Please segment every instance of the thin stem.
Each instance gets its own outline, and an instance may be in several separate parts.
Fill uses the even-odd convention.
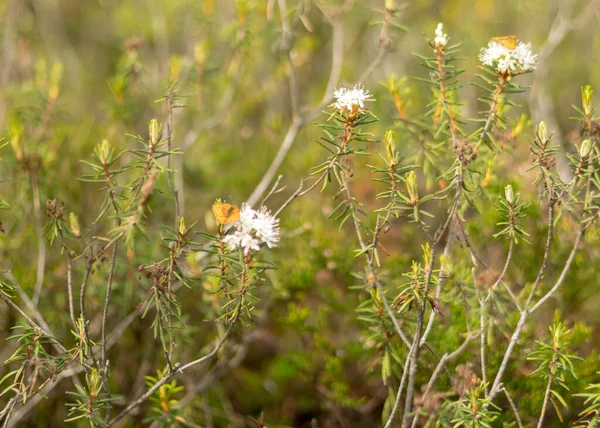
[[[519,428],[523,428],[523,425],[517,408],[508,391],[505,387],[502,387],[502,390],[505,394],[508,400],[512,410],[515,416]]]
[[[578,234],[576,238],[571,252],[559,277],[552,288],[529,310],[530,314],[534,312],[550,298],[554,295],[554,294],[562,284],[573,262],[580,243],[583,237],[586,228],[582,228]]]
[[[71,256],[69,253],[67,256],[67,287],[68,295],[69,313],[73,328],[76,330],[77,328],[76,321],[74,313],[74,304],[72,284],[72,261]]]
[[[543,277],[548,264],[549,255],[553,236],[554,226],[554,200],[550,200],[548,210],[548,231],[546,244],[543,259],[542,264],[535,281],[531,291],[525,304],[525,309],[528,308],[540,284]]]
[[[405,344],[410,347],[410,342],[406,337],[401,328],[387,300],[385,293],[381,284],[374,266],[373,256],[370,251],[365,251],[365,255],[370,275],[370,279],[369,280],[373,282],[378,290],[386,311],[395,328],[396,331]],[[362,234],[361,227],[356,215],[352,215],[355,230],[360,246],[363,251],[367,248],[367,246]],[[342,185],[346,195],[348,203],[352,203],[353,198],[344,171],[340,171],[340,175],[342,180]]]
[[[31,181],[35,222],[38,244],[38,253],[36,279],[32,301],[35,307],[37,307],[42,288],[44,276],[46,259],[46,249],[43,230],[39,186],[36,169],[32,169],[31,174]]]
[[[429,380],[422,398],[424,401],[432,389],[435,382],[441,373],[447,363],[454,359],[464,351],[472,340],[478,336],[475,334],[471,334],[466,337],[461,346],[451,353],[445,353],[440,359]],[[412,428],[414,428],[417,426],[420,415],[421,414],[417,413],[414,418],[412,424]]]
[[[39,325],[31,318],[17,305],[9,298],[4,294],[0,292],[0,298],[2,298],[7,304],[9,306],[19,313],[27,322],[31,327],[38,329],[42,332],[42,334],[48,337],[54,337],[51,333],[48,328],[43,328]],[[57,341],[53,341],[52,343],[55,348],[61,353],[68,353],[68,350],[61,344]]]
[[[543,404],[538,423],[537,428],[542,428],[545,415],[547,409],[547,405],[549,401],[549,397],[550,395],[553,378],[553,377],[552,373],[550,373],[545,391]]]
[[[109,366],[107,358],[107,338],[106,334],[109,308],[110,306],[116,261],[118,252],[118,240],[115,240],[110,262],[109,274],[107,282],[101,328],[101,370],[103,382],[103,387],[108,397],[111,396],[108,386],[108,368]],[[117,227],[120,227],[122,223],[120,216],[120,210],[115,197],[115,193],[111,181],[111,176],[108,164],[104,164],[104,175],[107,186],[108,195],[115,214]],[[110,419],[112,407],[109,402],[107,407],[107,411],[105,415],[105,422]]]
[[[455,223],[451,223],[443,254],[445,260],[449,257],[453,240],[455,225]],[[437,312],[438,311],[432,311],[429,318],[426,328],[423,334],[421,339],[420,346],[424,345],[433,327],[433,325]],[[436,288],[435,300],[436,304],[438,303],[441,295],[441,290],[446,280],[446,276],[440,276],[438,284]]]
[[[231,323],[223,336],[211,352],[198,359],[181,366],[179,364],[175,364],[172,369],[168,371],[145,393],[129,405],[109,422],[107,426],[111,426],[126,416],[129,412],[143,403],[156,391],[178,373],[181,373],[185,370],[209,360],[216,355],[221,348],[223,346],[237,321],[238,317],[236,317]]]
[[[108,363],[106,354],[107,350],[106,343],[106,328],[110,303],[116,261],[118,250],[117,244],[115,243],[111,257],[107,287],[105,297],[101,329],[101,339],[102,343],[101,356],[101,370],[103,379],[103,383],[106,389],[108,389],[107,380]],[[110,419],[110,404],[109,402],[108,410],[105,416],[107,420]]]
[[[299,115],[299,91],[296,72],[292,57],[293,37],[287,14],[287,5],[286,0],[278,0],[281,21],[282,35],[282,44],[285,51],[288,64],[289,74],[288,72],[290,89],[289,87],[292,115],[295,120]]]
[[[275,157],[259,183],[246,202],[251,206],[256,204],[266,190],[286,156],[294,141],[302,125],[301,119],[295,118],[288,129],[281,145]]]
[[[94,354],[91,340],[89,336],[88,320],[86,316],[85,307],[85,298],[87,287],[93,266],[94,260],[92,255],[90,253],[90,258],[88,262],[81,287],[80,294],[80,310],[82,323],[85,335],[85,339],[89,350],[89,352],[94,364],[94,366],[100,368]]]
[[[492,99],[489,112],[488,111],[486,122],[479,136],[476,148],[482,143],[485,137],[489,133],[494,121],[494,119],[496,116],[498,104],[500,97],[504,89],[506,84],[506,80],[503,76],[499,76],[497,85],[494,90],[492,95]]]
[[[279,175],[276,180],[268,194],[264,197],[259,206],[265,206],[267,202],[273,195],[278,193],[285,189],[285,187],[279,188],[279,185],[282,179],[283,179],[283,175]]]
[[[485,299],[486,303],[489,300],[493,292],[499,283],[502,283],[515,304],[516,304],[518,309],[521,310],[517,300],[516,295],[512,291],[508,285],[503,281],[503,279],[507,271],[513,255],[514,247],[514,240],[511,238],[510,242],[506,260],[503,268],[497,279],[490,289],[488,294]]]
[[[493,399],[500,390],[500,384],[509,360],[518,339],[529,316],[543,304],[548,299],[555,293],[562,284],[572,264],[580,242],[585,231],[585,227],[582,227],[576,238],[569,256],[559,277],[552,288],[530,309],[524,307],[517,325],[509,343],[498,372],[489,393],[488,398]]]
[[[297,112],[293,116],[292,122],[286,133],[281,145],[274,159],[254,190],[247,200],[249,205],[256,204],[268,187],[288,153],[302,127],[316,118],[332,99],[332,93],[341,73],[343,62],[343,28],[341,24],[341,16],[338,15],[332,23],[333,27],[332,54],[332,64],[327,86],[321,102],[318,106],[305,115],[299,114],[300,108],[295,108],[295,101],[292,96],[292,112]],[[359,83],[364,82],[381,63],[389,51],[391,46],[387,37],[387,31],[392,15],[392,11],[387,10],[380,36],[380,51],[377,58],[369,66],[358,79]],[[290,91],[295,85],[295,75],[290,74]],[[282,14],[281,6],[283,0],[279,0],[280,10]],[[286,22],[282,15],[282,23]]]
[[[487,377],[486,363],[485,354],[485,303],[483,299],[479,299],[480,307],[480,329],[479,333],[480,339],[480,361],[481,365],[482,381],[484,385],[484,391],[486,395],[488,394]]]
[[[284,209],[288,207],[295,199],[304,195],[308,193],[313,190],[316,186],[320,184],[323,180],[329,173],[333,164],[333,160],[329,166],[309,188],[303,190],[304,183],[307,179],[302,179],[297,189],[281,206],[275,213],[273,216],[278,217]]]
[[[454,219],[458,208],[460,196],[462,193],[462,164],[459,163],[458,168],[457,186],[454,200],[447,219],[436,232],[431,246],[429,263],[425,268],[425,281],[423,295],[428,296],[430,286],[432,281],[433,273],[433,268],[436,258],[436,247],[451,223]],[[409,377],[402,424],[402,428],[408,427],[412,405],[419,353],[421,346],[415,346],[407,358],[411,361],[409,372]],[[427,300],[425,297],[419,308],[416,330],[414,340],[420,342],[423,328]]]
[[[175,207],[174,230],[179,230],[179,223],[181,216],[178,192],[175,186],[173,177],[174,173],[171,169],[171,154],[173,138],[173,112],[174,106],[173,102],[174,98],[174,92],[172,86],[167,93],[166,98],[168,116],[167,125],[168,156],[167,157],[167,174],[168,184],[173,196]],[[169,340],[169,347],[167,360],[170,366],[174,347],[174,341],[172,323],[172,312],[169,298],[168,324]],[[168,292],[171,293],[171,278],[173,266],[174,256],[171,254],[171,261],[169,271],[169,277]]]
[[[409,372],[408,367],[410,363],[409,359],[407,358],[404,366],[403,373],[400,384],[398,388],[395,401],[393,407],[387,420],[384,428],[391,428],[394,418],[399,408],[400,401],[402,394],[407,378],[408,372]],[[412,347],[416,347],[416,341],[413,341]]]
[[[171,87],[166,94],[166,100],[168,117],[167,122],[167,148],[168,152],[167,159],[167,176],[168,184],[174,199],[175,205],[175,230],[177,230],[179,218],[181,217],[180,210],[180,206],[178,192],[175,186],[173,176],[175,172],[171,169],[172,155],[173,131],[173,121],[174,99],[174,91]]]

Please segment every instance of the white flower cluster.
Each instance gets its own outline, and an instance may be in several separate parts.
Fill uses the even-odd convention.
[[[517,45],[512,49],[492,39],[485,48],[482,48],[478,57],[484,64],[496,68],[499,72],[504,73],[511,71],[516,71],[517,66],[523,71],[530,71],[535,69],[537,55],[532,54],[530,43],[525,43],[518,41]]]
[[[334,91],[334,97],[336,101],[331,105],[341,111],[345,109],[351,112],[359,107],[364,109],[364,101],[372,101],[371,94],[360,85],[355,85],[352,89],[343,87]]]
[[[246,204],[243,204],[239,219],[235,222],[228,225],[229,229],[234,229],[223,238],[224,243],[232,250],[239,248],[243,249],[245,255],[247,255],[252,251],[259,251],[261,243],[265,243],[269,248],[275,247],[280,240],[279,220],[270,214],[269,210],[263,206],[258,211],[253,209]]]
[[[437,47],[445,47],[447,44],[449,39],[447,34],[443,32],[443,25],[442,23],[438,23],[435,33],[434,45]]]

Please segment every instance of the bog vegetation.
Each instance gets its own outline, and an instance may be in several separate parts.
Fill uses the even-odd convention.
[[[528,2],[524,10],[487,0],[469,8],[465,2],[378,2],[286,0],[91,2],[7,0],[0,8],[4,18],[0,110],[0,258],[1,336],[0,421],[4,426],[171,426],[450,427],[600,426],[598,258],[600,254],[600,123],[592,82],[598,70],[582,71],[599,40],[589,24],[600,11],[598,2]],[[470,13],[482,19],[462,28]],[[494,34],[484,23],[495,15]]]

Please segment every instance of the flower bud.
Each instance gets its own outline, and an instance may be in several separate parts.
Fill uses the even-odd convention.
[[[109,142],[105,138],[105,140],[101,141],[103,142],[97,146],[97,149],[98,157],[102,165],[106,165],[106,164],[110,163],[111,151],[111,146]]]
[[[89,373],[88,377],[88,381],[90,392],[98,393],[99,392],[101,387],[102,387],[102,380],[101,375],[99,370],[95,368],[92,368]]]
[[[579,148],[579,152],[580,156],[582,159],[587,157],[588,156],[590,152],[592,147],[591,143],[589,139],[585,139]]]
[[[395,0],[385,0],[385,6],[386,10],[395,10]]]
[[[410,171],[407,175],[406,180],[406,185],[407,191],[409,195],[411,204],[415,205],[419,199],[416,173],[414,171]]]
[[[427,244],[421,246],[423,253],[423,262],[426,267],[430,265],[432,255],[431,248],[428,242]]]
[[[587,85],[581,88],[582,104],[584,112],[586,116],[590,116],[591,115],[593,110],[592,103],[593,90],[591,86]]]
[[[505,197],[508,202],[512,205],[514,201],[514,194],[513,189],[511,185],[507,185],[505,188]]]
[[[385,132],[384,139],[384,145],[386,153],[386,157],[389,167],[394,167],[398,164],[397,160],[397,156],[395,143],[394,138],[394,133],[391,129]]]
[[[158,122],[156,119],[152,119],[149,123],[149,128],[150,144],[155,147],[158,143],[160,136],[162,127]]]
[[[543,121],[541,121],[538,126],[538,135],[541,141],[543,142],[547,141],[548,137],[547,126],[545,122]]]
[[[178,223],[178,231],[180,235],[184,235],[186,231],[185,225],[185,221],[183,217],[180,217]]]
[[[71,212],[69,216],[69,220],[70,228],[71,232],[77,237],[80,237],[81,235],[80,227],[79,223],[78,218],[75,214],[75,213]]]

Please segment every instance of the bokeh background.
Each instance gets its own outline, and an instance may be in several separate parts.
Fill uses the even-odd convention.
[[[98,186],[76,180],[90,170],[80,160],[90,160],[94,147],[106,138],[116,147],[131,148],[136,142],[126,134],[146,136],[149,119],[166,120],[164,104],[158,101],[174,81],[184,107],[176,111],[173,144],[185,152],[175,163],[187,223],[199,220],[199,230],[215,230],[210,207],[217,196],[240,204],[248,199],[277,154],[292,120],[285,39],[277,2],[266,0],[1,0],[0,5],[0,135],[9,140],[19,126],[24,129],[22,144],[40,155],[40,201],[57,198],[97,235],[107,232],[93,225],[103,198]],[[228,363],[200,393],[190,397],[183,413],[188,420],[202,426],[252,426],[249,417],[259,418],[262,411],[268,426],[335,426],[378,426],[388,390],[380,381],[375,349],[370,348],[354,309],[364,296],[349,287],[357,283],[351,272],[363,269],[351,250],[358,246],[351,233],[340,233],[335,223],[325,218],[336,204],[332,191],[314,192],[293,203],[282,215],[282,246],[268,254],[279,268],[269,273],[270,284],[259,292],[258,323],[236,337],[238,344],[225,352]],[[480,90],[467,82],[476,81],[478,51],[493,36],[515,34],[540,54],[538,70],[519,81],[532,89],[517,96],[509,118],[516,121],[523,113],[535,123],[544,118],[566,152],[573,152],[578,128],[571,105],[580,103],[580,87],[600,82],[600,22],[598,6],[587,1],[509,0],[416,0],[403,3],[397,22],[405,29],[390,29],[392,48],[364,83],[377,101],[368,105],[381,121],[370,131],[380,140],[385,130],[398,127],[398,112],[384,84],[395,74],[399,80],[406,116],[414,119],[425,111],[430,89],[410,77],[428,75],[413,52],[429,54],[427,41],[440,21],[453,42],[462,42],[463,68],[460,92],[465,116],[475,116],[483,106],[476,101]],[[343,58],[339,85],[352,85],[380,54],[379,39],[384,1],[287,1],[293,25],[291,58],[298,72],[299,102],[307,111],[319,105],[329,77],[333,32],[330,20],[339,20]],[[563,289],[531,327],[529,335],[545,336],[556,309],[574,331],[573,348],[587,360],[577,368],[581,378],[571,384],[575,393],[596,379],[599,312],[598,235],[592,228]],[[0,197],[11,205],[9,211],[1,211],[0,261],[30,293],[36,278],[37,242],[29,181],[9,144],[0,154]],[[490,194],[500,194],[504,185],[511,182],[533,206],[525,223],[533,244],[519,245],[517,263],[508,278],[520,284],[535,279],[546,229],[527,166],[529,127],[499,159],[501,172],[491,180]],[[143,377],[161,367],[161,356],[146,319],[133,322],[120,344],[111,350],[112,390],[122,392],[121,404],[143,391]],[[287,189],[269,200],[270,207],[277,208],[326,155],[316,141],[321,131],[310,122],[301,128],[278,172]],[[119,264],[111,325],[129,315],[145,294],[144,284],[137,280],[137,266],[161,254],[157,239],[152,236]],[[206,322],[215,316],[215,298],[201,277],[182,299],[186,328],[182,333],[182,348],[199,351],[212,333]],[[50,247],[40,311],[67,339],[69,327],[64,287],[65,265],[57,246]],[[388,262],[390,276],[409,270],[411,259],[419,256],[423,236],[411,225],[399,221],[384,243],[393,256]],[[515,376],[507,381],[528,423],[533,422],[541,407],[540,382],[528,376],[532,368],[523,358],[515,357],[510,367]],[[22,426],[63,426],[69,384],[65,381],[19,421]],[[478,220],[470,232],[490,263],[500,265],[506,246],[490,242],[499,218],[492,216]],[[162,193],[154,195],[148,229],[171,221],[170,196],[165,179],[157,184]],[[353,182],[359,199],[372,203],[376,192],[368,178],[366,165],[357,165]],[[45,120],[48,88],[62,67],[62,82],[42,140],[33,131]],[[551,411],[546,426],[562,426],[575,419],[583,401],[572,398],[563,423]],[[490,364],[500,357],[509,332],[500,326],[490,333],[490,348],[499,347]],[[101,313],[104,272],[100,272],[92,289],[91,313]],[[0,341],[9,336],[17,315],[0,306]],[[179,380],[186,389],[181,397],[196,389],[206,373],[200,370]],[[570,248],[557,244],[550,275],[557,271]],[[431,341],[442,341],[451,328],[451,320],[441,319],[449,325],[434,332]],[[6,342],[0,351],[4,361],[15,345]],[[459,371],[478,360],[464,356]],[[142,413],[127,423],[142,427]],[[327,112],[315,120],[326,121]]]

